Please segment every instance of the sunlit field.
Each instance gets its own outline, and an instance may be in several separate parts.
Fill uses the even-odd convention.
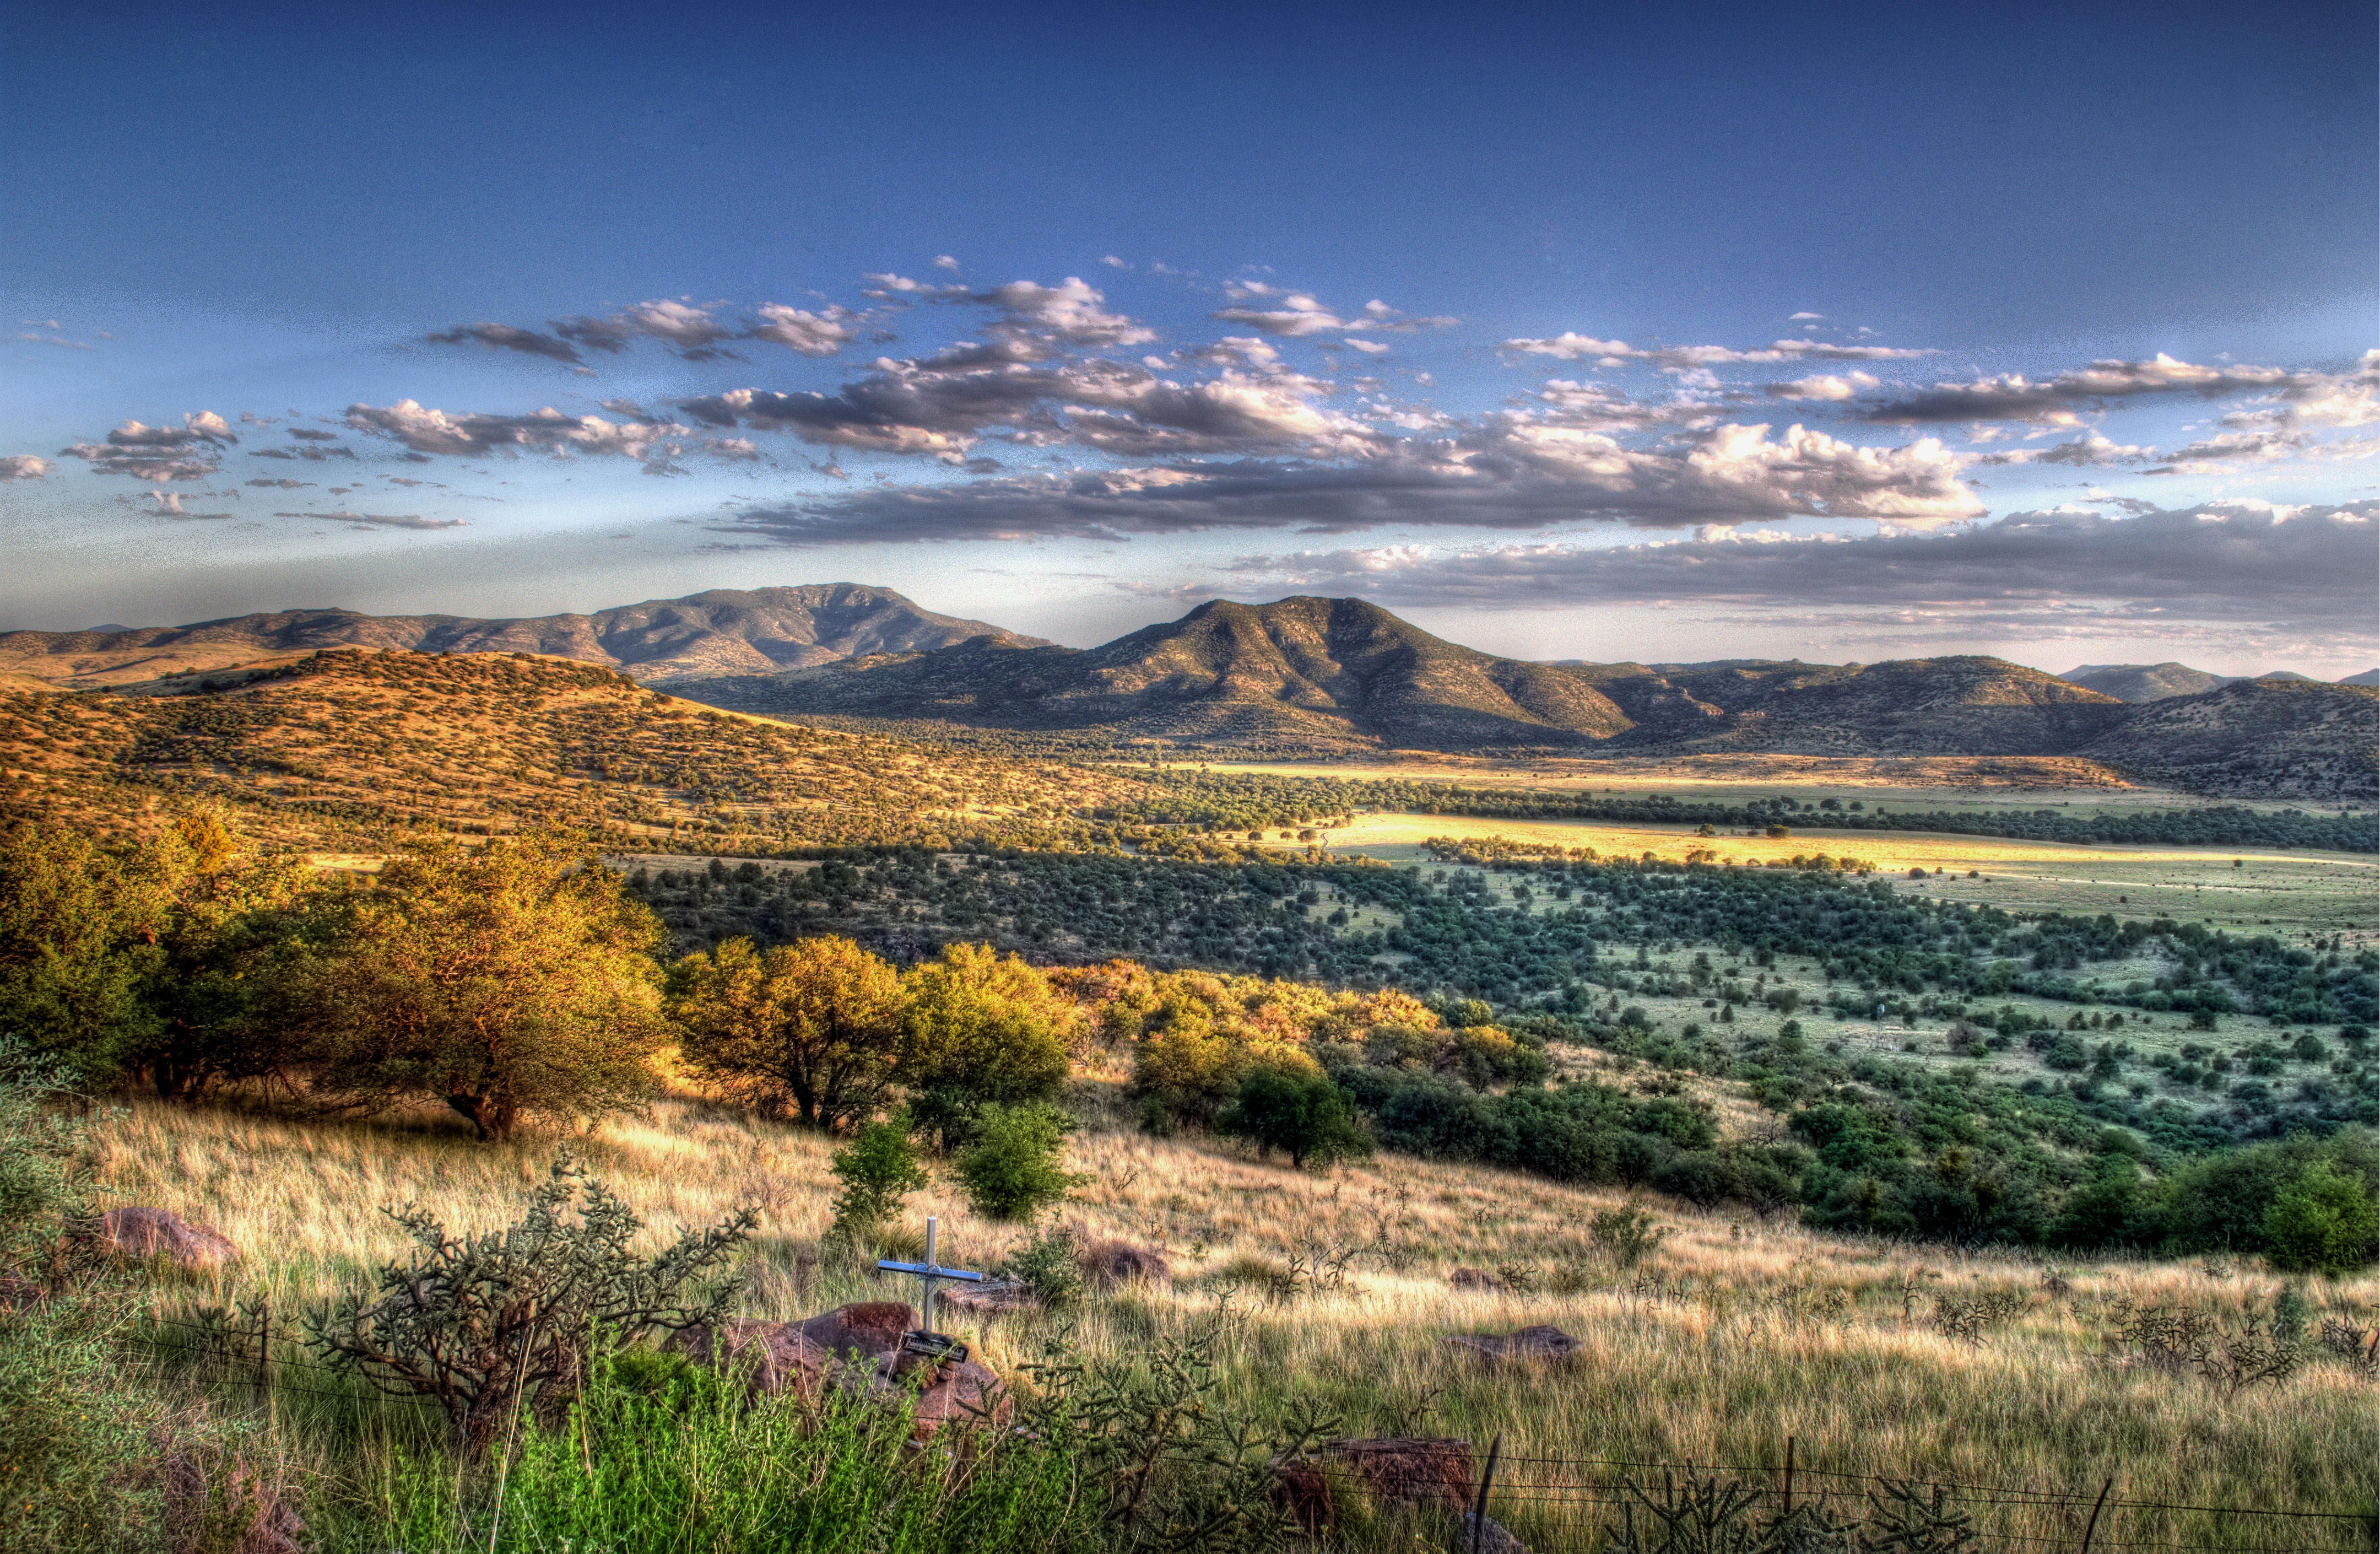
[[[1074,1167],[1091,1177],[1058,1216],[1087,1237],[1121,1237],[1166,1255],[1173,1282],[1092,1296],[1078,1312],[952,1325],[1014,1383],[1047,1341],[1125,1354],[1219,1321],[1232,1396],[1268,1416],[1304,1398],[1326,1403],[1351,1435],[1409,1433],[1503,1438],[1507,1498],[1499,1513],[1525,1538],[1561,1541],[1596,1512],[1560,1506],[1546,1486],[1617,1483],[1619,1470],[1577,1463],[1705,1463],[1775,1472],[1791,1436],[1801,1471],[1891,1475],[2058,1491],[2063,1499],[1990,1511],[1987,1536],[2071,1539],[2103,1479],[2116,1480],[2115,1500],[2332,1511],[2369,1509],[2380,1430],[2373,1383],[2332,1358],[2228,1398],[2204,1379],[2132,1364],[2108,1335],[2118,1301],[2183,1303],[2237,1317],[2269,1312],[2284,1283],[2247,1264],[2097,1260],[2055,1269],[2016,1252],[1978,1254],[1817,1236],[1789,1224],[1646,1199],[1674,1233],[1639,1269],[1621,1269],[1589,1246],[1587,1219],[1621,1197],[1495,1172],[1391,1159],[1305,1175],[1204,1139],[1156,1140],[1128,1130],[1113,1079],[1078,1081]],[[282,1314],[364,1281],[405,1247],[380,1207],[419,1201],[461,1231],[500,1226],[559,1146],[574,1149],[639,1210],[655,1243],[748,1204],[763,1210],[738,1297],[747,1315],[785,1319],[855,1299],[915,1296],[819,1249],[829,1209],[828,1141],[681,1095],[588,1135],[477,1146],[445,1120],[361,1125],[139,1104],[103,1122],[104,1184],[116,1200],[160,1205],[222,1228],[244,1253],[236,1269],[157,1294],[161,1318],[262,1293]],[[2352,1548],[2355,1524],[2309,1522],[2280,1539],[2244,1520],[2117,1505],[2098,1536],[2251,1548]],[[978,1220],[942,1177],[910,1202],[905,1232],[939,1215],[944,1261],[978,1269],[997,1261],[1025,1232]],[[1558,1324],[1584,1346],[1559,1366],[1493,1371],[1441,1337]],[[2380,1323],[2380,1282],[2370,1276],[2303,1286],[2312,1322]],[[1451,1287],[1453,1269],[1504,1267],[1550,1280],[1568,1268],[1576,1293],[1474,1293]],[[1995,1291],[2015,1295],[2015,1314],[1963,1340],[1934,1322],[1939,1300]],[[388,1424],[341,1471],[368,1473]],[[279,1401],[285,1426],[319,1402],[295,1393]],[[1753,1113],[1723,1107],[1731,1127],[1757,1123]]]

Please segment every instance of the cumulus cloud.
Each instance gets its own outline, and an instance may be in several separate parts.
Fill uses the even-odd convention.
[[[389,437],[419,454],[480,456],[505,449],[540,448],[642,457],[649,447],[665,435],[686,433],[690,429],[672,424],[614,423],[592,415],[572,419],[551,407],[518,416],[473,414],[453,415],[407,399],[382,408],[360,403],[348,407],[346,422],[353,430]]]
[[[154,516],[188,520],[204,521],[230,519],[235,515],[225,512],[206,513],[187,511],[183,506],[181,493],[160,492],[148,493],[156,505],[151,510]]]
[[[972,295],[972,300],[1002,310],[1010,326],[1062,341],[1068,345],[1111,346],[1147,343],[1157,339],[1156,333],[1126,316],[1106,310],[1104,294],[1070,275],[1056,286],[1042,286],[1024,279]]]
[[[2021,514],[1948,534],[1840,539],[1718,528],[1694,540],[1611,547],[1530,543],[1444,552],[1414,546],[1240,557],[1227,571],[1230,580],[1187,591],[1239,597],[1294,591],[1357,592],[1384,604],[1508,609],[1633,604],[1764,612],[1817,611],[1878,624],[1931,622],[2030,630],[2048,625],[2126,635],[2204,625],[2265,627],[2369,638],[2369,577],[2380,503],[2293,508],[2241,500],[2119,517],[2085,508]]]
[[[1767,383],[1764,391],[1767,396],[1778,398],[1844,402],[1880,386],[1880,380],[1866,372],[1855,370],[1846,374],[1817,374],[1788,382]]]
[[[856,337],[861,317],[835,305],[811,311],[778,303],[764,303],[756,310],[758,320],[746,333],[746,337],[773,342],[808,357],[834,356]]]
[[[2353,428],[2380,422],[2380,349],[2367,350],[2350,371],[2336,375],[2309,371],[2289,374],[2246,408],[2225,415],[2223,423],[2236,429],[2252,428],[2287,432],[2317,428]]]
[[[705,426],[791,432],[812,443],[959,461],[988,434],[1029,445],[1072,444],[1127,457],[1295,451],[1324,457],[1376,450],[1384,440],[1362,422],[1320,407],[1331,385],[1272,367],[1225,370],[1212,377],[1184,383],[1142,366],[1099,359],[1047,363],[1026,341],[961,346],[923,360],[880,359],[874,371],[832,394],[745,389],[678,402],[678,410]]]
[[[477,344],[487,348],[510,350],[573,364],[583,360],[579,351],[565,338],[493,322],[483,322],[426,335],[428,342],[442,344]]]
[[[1686,369],[1721,365],[1799,361],[1867,361],[1914,358],[1939,353],[1930,348],[1901,348],[1780,339],[1767,346],[1745,349],[1708,346],[1663,346],[1641,349],[1625,341],[1606,340],[1567,332],[1552,338],[1512,338],[1500,343],[1503,349],[1568,360],[1593,360],[1607,367],[1643,363],[1667,368]]]
[[[662,343],[686,360],[705,361],[734,354],[725,350],[723,344],[737,338],[737,330],[716,320],[711,308],[681,300],[657,299],[639,303],[600,318],[582,316],[552,322],[556,335],[589,348],[615,354],[625,350],[636,338],[650,338]]]
[[[1302,337],[1331,333],[1345,334],[1369,330],[1404,333],[1450,326],[1461,321],[1451,317],[1410,317],[1375,298],[1351,318],[1342,317],[1309,294],[1281,289],[1260,283],[1244,280],[1228,284],[1226,293],[1234,304],[1209,314],[1218,321],[1243,325],[1275,336]]]
[[[249,456],[285,460],[301,460],[317,463],[340,458],[354,460],[357,456],[352,449],[343,444],[306,444],[293,449],[273,447],[250,450]]]
[[[61,450],[60,455],[86,460],[96,473],[125,475],[159,483],[208,478],[218,471],[222,449],[239,441],[222,417],[210,411],[185,414],[182,427],[147,426],[137,420],[128,420],[124,426],[109,432],[104,443],[79,443]]]
[[[2000,420],[2061,425],[2079,425],[2081,411],[2096,406],[2152,395],[2192,393],[2213,399],[2256,389],[2288,389],[2298,376],[2278,369],[2250,367],[2206,368],[2160,354],[2145,361],[2097,360],[2083,369],[2036,382],[2021,374],[2002,374],[1962,382],[1939,382],[1934,388],[1874,407],[1866,418],[1879,423],[1909,425]]]
[[[19,455],[0,456],[0,481],[45,479],[55,467],[49,460],[35,455]]]
[[[1609,437],[1506,416],[1443,438],[1383,443],[1371,456],[1334,463],[1254,458],[857,490],[797,507],[747,511],[729,528],[797,546],[889,540],[1056,538],[1105,539],[1213,529],[1285,528],[1340,533],[1387,524],[1534,528],[1569,522],[1602,521],[1655,527],[1807,516],[1876,518],[1913,528],[1980,516],[1981,505],[1958,477],[1959,458],[1931,440],[1895,449],[1859,448],[1797,425],[1773,439],[1767,426],[1721,426],[1678,447],[1630,450]]]

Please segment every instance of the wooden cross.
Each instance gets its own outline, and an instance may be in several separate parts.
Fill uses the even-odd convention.
[[[940,1267],[936,1260],[937,1218],[928,1217],[925,1260],[921,1265],[881,1258],[877,1265],[880,1271],[911,1274],[919,1277],[923,1290],[921,1307],[921,1332],[933,1332],[934,1301],[937,1282],[943,1280],[954,1280],[980,1283],[988,1277],[983,1273]]]

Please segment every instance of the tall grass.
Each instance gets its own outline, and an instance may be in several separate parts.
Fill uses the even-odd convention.
[[[938,1554],[965,1550],[992,1554],[1097,1549],[1100,1533],[1063,1457],[1036,1443],[1009,1439],[978,1456],[909,1448],[907,1414],[834,1393],[813,1404],[789,1395],[748,1401],[739,1381],[642,1357],[628,1380],[604,1373],[561,1427],[528,1430],[503,1456],[468,1476],[443,1452],[400,1451],[340,1516],[328,1546],[371,1554],[395,1547],[413,1554],[551,1554],[563,1548],[616,1554],[724,1554],[762,1548],[820,1554]]]
[[[2248,1548],[2338,1547],[2336,1524],[2303,1522],[2280,1539],[2248,1520],[2119,1502],[2369,1512],[2380,1457],[2380,1406],[2371,1381],[2327,1359],[2228,1400],[2200,1378],[2129,1363],[2107,1338],[2118,1300],[2187,1303],[2235,1317],[2269,1311],[2284,1283],[2252,1267],[2104,1257],[2065,1268],[2058,1280],[2026,1255],[1850,1240],[1650,1199],[1673,1233],[1639,1270],[1597,1262],[1585,1226],[1622,1196],[1469,1167],[1387,1158],[1325,1175],[1301,1175],[1203,1139],[1158,1140],[1125,1131],[1113,1092],[1089,1086],[1071,1164],[1093,1178],[1060,1213],[1084,1233],[1160,1247],[1175,1262],[1172,1286],[1121,1290],[1062,1317],[1013,1317],[970,1333],[979,1357],[1014,1381],[1057,1322],[1087,1353],[1130,1354],[1225,1317],[1220,1348],[1230,1401],[1265,1418],[1317,1402],[1340,1414],[1347,1433],[1502,1434],[1514,1530],[1560,1548],[1604,1514],[1549,1493],[1555,1484],[1616,1487],[1625,1470],[1575,1463],[1691,1462],[1779,1473],[1790,1436],[1800,1469],[2043,1489],[2037,1503],[1992,1507],[1979,1520],[1987,1539],[2076,1540],[2102,1481],[2117,1481],[2095,1546],[2146,1540]],[[439,1126],[347,1125],[137,1105],[103,1135],[105,1179],[124,1201],[157,1203],[225,1229],[246,1260],[213,1281],[163,1291],[166,1306],[264,1292],[284,1311],[356,1282],[403,1247],[379,1204],[421,1200],[459,1231],[502,1224],[558,1140],[485,1147]],[[915,1296],[820,1248],[832,1187],[826,1140],[684,1098],[568,1144],[643,1214],[655,1242],[748,1201],[766,1212],[741,1288],[749,1316],[796,1317],[849,1299]],[[387,1507],[419,1434],[402,1410],[356,1407],[336,1451],[315,1450],[332,1498]],[[941,1178],[908,1203],[909,1222],[940,1214],[945,1263],[985,1269],[1026,1233],[975,1219],[955,1183]],[[1561,1366],[1489,1369],[1440,1337],[1557,1324],[1581,1342]],[[1937,1295],[2017,1294],[2015,1314],[1966,1342],[1928,1322]],[[1367,1245],[1342,1285],[1228,1279],[1245,1258],[1281,1270],[1332,1246]],[[1566,1268],[1565,1293],[1473,1293],[1451,1287],[1452,1268]],[[2315,1313],[2380,1326],[2380,1282],[2369,1274],[2305,1287]]]

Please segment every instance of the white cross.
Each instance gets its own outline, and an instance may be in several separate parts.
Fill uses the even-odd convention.
[[[936,1261],[937,1218],[929,1216],[927,1221],[926,1253],[923,1265],[881,1258],[877,1265],[879,1270],[912,1274],[918,1277],[923,1287],[921,1331],[932,1333],[936,1283],[942,1280],[955,1280],[980,1283],[988,1277],[983,1273],[940,1267]]]

